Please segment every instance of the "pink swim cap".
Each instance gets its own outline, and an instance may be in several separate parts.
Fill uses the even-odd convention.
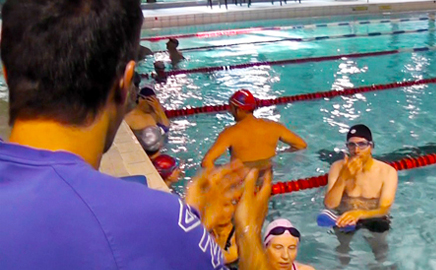
[[[300,234],[299,232],[293,225],[289,220],[282,218],[275,220],[268,225],[265,231],[263,239],[264,239],[264,245],[267,246],[270,241],[276,236],[281,236],[279,235],[287,234],[291,235],[300,239]]]

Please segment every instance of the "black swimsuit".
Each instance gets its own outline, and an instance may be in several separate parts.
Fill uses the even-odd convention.
[[[233,226],[231,231],[226,241],[226,242],[224,250],[227,251],[228,251],[228,250],[231,246],[231,240],[235,232],[235,226]]]

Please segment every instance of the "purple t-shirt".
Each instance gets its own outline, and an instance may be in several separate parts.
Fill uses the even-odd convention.
[[[195,213],[174,195],[150,189],[141,184],[124,181],[98,172],[76,155],[65,152],[53,152],[35,149],[8,143],[0,142],[0,269],[99,269],[137,269],[164,270],[168,269],[187,270],[225,269],[221,250],[201,224]]]

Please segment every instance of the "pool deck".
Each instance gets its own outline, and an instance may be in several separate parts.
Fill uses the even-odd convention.
[[[142,175],[146,176],[148,185],[151,188],[164,191],[169,192],[169,188],[165,184],[148,157],[140,145],[133,133],[125,122],[123,121],[118,131],[113,144],[109,151],[103,155],[100,167],[100,171],[107,174],[117,177],[120,177],[132,175]]]
[[[156,9],[150,9],[150,7],[143,8],[144,19],[143,28],[159,28],[176,27],[194,25],[200,25],[246,21],[311,17],[326,16],[351,15],[421,11],[436,10],[436,3],[433,1],[418,0],[414,1],[398,0],[370,0],[368,3],[366,0],[344,1],[318,0],[302,0],[301,4],[293,1],[289,1],[281,6],[278,1],[274,1],[274,5],[269,2],[254,2],[249,8],[245,2],[242,6],[233,4],[233,1],[229,1],[228,10],[224,5],[218,6],[218,2],[214,0],[214,4],[213,8],[207,7],[206,5],[174,8],[163,8],[166,6],[171,6],[165,3],[155,4],[151,4]]]

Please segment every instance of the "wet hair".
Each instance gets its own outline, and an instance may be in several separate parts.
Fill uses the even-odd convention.
[[[173,38],[169,38],[169,42],[174,43],[176,47],[177,48],[179,44],[179,41],[177,39]]]
[[[116,81],[120,79],[128,62],[136,59],[143,16],[140,7],[140,0],[8,0],[3,6],[2,11],[1,56],[7,72],[7,83],[9,87],[9,123],[13,124],[16,119],[30,119],[41,118],[54,120],[64,124],[81,125],[90,119],[94,119],[104,105]],[[121,100],[121,96],[115,96],[116,100]]]
[[[136,72],[134,72],[133,83],[138,89],[140,84],[141,83],[141,79],[140,75]]]

